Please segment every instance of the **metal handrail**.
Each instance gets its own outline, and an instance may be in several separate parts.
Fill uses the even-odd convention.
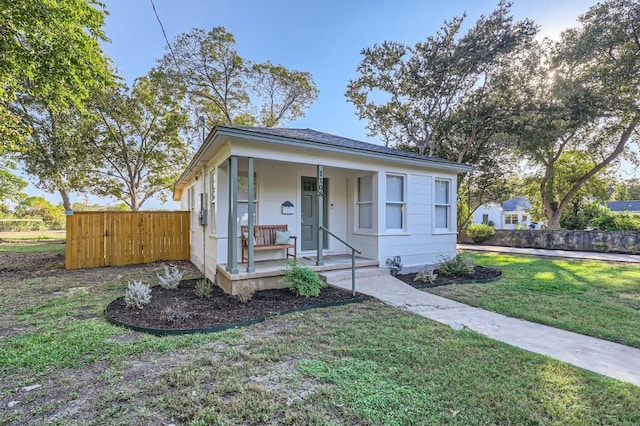
[[[318,229],[326,232],[345,245],[351,249],[352,265],[351,264],[352,276],[352,296],[356,296],[355,283],[355,253],[361,254],[361,251],[357,249],[333,233],[328,229],[321,225],[320,224]]]

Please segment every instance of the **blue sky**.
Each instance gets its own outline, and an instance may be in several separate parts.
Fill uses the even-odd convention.
[[[356,68],[361,59],[360,52],[363,48],[388,40],[414,44],[435,33],[447,19],[467,13],[467,24],[471,26],[481,14],[490,14],[499,1],[475,0],[340,0],[311,1],[307,0],[153,0],[170,41],[179,34],[196,27],[207,29],[222,25],[235,36],[239,53],[243,58],[258,62],[270,61],[288,68],[311,73],[320,92],[318,100],[306,113],[305,117],[291,123],[286,127],[310,128],[375,143],[380,142],[366,136],[365,123],[358,120],[353,105],[346,102],[344,95],[348,81],[356,76]],[[120,74],[130,83],[137,77],[145,75],[165,52],[166,44],[149,0],[103,0],[108,13],[105,30],[111,42],[103,44],[104,50],[114,61]],[[588,9],[597,0],[513,0],[512,12],[517,19],[532,18],[540,27],[542,36],[556,37],[562,29],[575,26],[577,17]],[[142,208],[175,208],[175,204],[148,201]],[[30,187],[28,193],[43,195],[55,202],[61,202],[57,194],[49,195]]]

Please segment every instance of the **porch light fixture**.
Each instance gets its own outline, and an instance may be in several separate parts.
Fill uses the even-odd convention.
[[[289,201],[284,201],[281,206],[283,215],[292,215],[295,213],[294,209],[294,205],[293,203]]]

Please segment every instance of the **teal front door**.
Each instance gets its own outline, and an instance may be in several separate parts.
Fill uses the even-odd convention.
[[[317,206],[317,177],[303,177],[301,183],[302,190],[301,195],[301,250],[317,250],[318,229]],[[324,178],[324,197],[323,222],[325,227],[327,227],[328,221],[328,208],[329,202],[328,180]],[[324,232],[323,247],[327,249],[328,235]]]

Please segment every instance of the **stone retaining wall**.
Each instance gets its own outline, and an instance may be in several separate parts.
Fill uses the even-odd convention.
[[[585,251],[612,252],[636,254],[640,253],[640,232],[636,231],[574,231],[552,230],[496,230],[495,236],[483,243],[485,245],[491,245],[511,247],[534,248]],[[459,237],[459,242],[473,243],[463,231]]]

